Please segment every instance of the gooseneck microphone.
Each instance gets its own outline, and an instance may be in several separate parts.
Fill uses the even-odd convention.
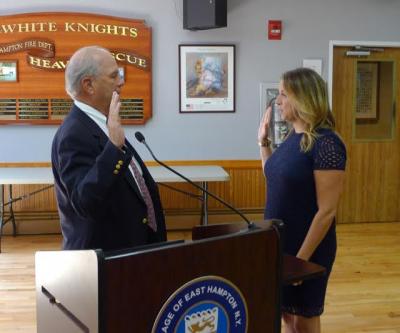
[[[247,224],[249,229],[255,229],[256,225],[243,215],[240,211],[229,204],[220,198],[194,182],[180,173],[159,160],[157,158],[153,153],[149,146],[146,144],[145,138],[141,132],[137,131],[135,134],[136,139],[141,143],[145,145],[145,146],[150,153],[154,160],[159,164],[169,170],[189,183],[201,191],[207,194],[222,204],[230,209],[241,217]]]

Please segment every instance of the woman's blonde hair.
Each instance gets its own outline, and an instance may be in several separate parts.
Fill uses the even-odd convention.
[[[293,106],[296,116],[306,124],[306,128],[300,144],[302,151],[306,152],[311,150],[318,135],[317,130],[320,128],[335,129],[335,121],[332,113],[329,107],[329,103],[326,82],[315,71],[307,68],[299,68],[284,73],[282,76],[282,83],[287,95]]]

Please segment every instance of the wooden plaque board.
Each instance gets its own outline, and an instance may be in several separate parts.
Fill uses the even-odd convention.
[[[143,124],[152,116],[152,39],[151,28],[147,26],[143,20],[138,20],[82,13],[61,13],[33,13],[0,17],[0,124],[56,125],[60,123],[70,109],[72,101],[65,91],[64,78],[65,67],[71,55],[82,46],[97,45],[110,49],[116,59],[125,78],[125,83],[121,95],[122,104],[121,117],[124,124]]]

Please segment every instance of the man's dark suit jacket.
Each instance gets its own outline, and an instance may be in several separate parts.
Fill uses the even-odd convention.
[[[126,140],[126,152],[121,151],[111,142],[99,126],[82,111],[75,104],[55,135],[52,146],[52,166],[55,179],[55,187],[62,232],[64,240],[63,249],[91,249],[100,248],[104,250],[112,250],[147,244],[166,240],[166,233],[164,217],[157,186],[143,162],[132,146]],[[128,167],[133,155],[143,170],[143,175],[153,200],[158,228],[156,233],[151,230],[147,223],[147,209],[136,183]]]

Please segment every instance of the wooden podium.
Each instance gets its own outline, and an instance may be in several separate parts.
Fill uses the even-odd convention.
[[[280,332],[280,289],[282,281],[282,256],[279,227],[275,222],[265,221],[255,230],[242,229],[228,234],[205,238],[187,242],[179,241],[109,253],[105,253],[100,250],[70,251],[46,251],[36,253],[37,329],[37,333],[112,332],[162,333],[199,332],[214,332],[201,329],[208,325],[216,332],[249,332],[253,333]]]
[[[293,283],[318,277],[325,274],[325,268],[317,264],[299,259],[294,256],[283,254],[282,259],[282,272],[281,276],[283,285],[293,284]],[[199,225],[194,227],[192,231],[192,239],[197,240],[235,233],[246,229],[247,224],[243,222],[239,223],[216,224],[212,225]],[[284,227],[282,222],[278,220],[268,220],[270,221],[253,222],[257,228],[264,228],[274,224],[280,231],[280,238],[284,235],[283,231]]]

